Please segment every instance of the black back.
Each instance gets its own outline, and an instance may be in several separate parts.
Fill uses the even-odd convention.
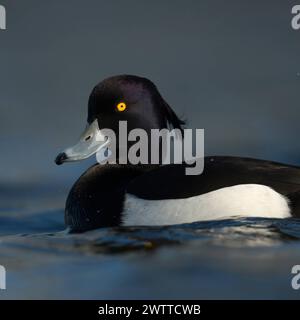
[[[283,195],[287,195],[300,190],[300,167],[292,166],[274,162],[249,158],[229,157],[215,156],[217,157],[205,157],[204,164],[204,172],[200,175],[185,175],[186,164],[167,165],[136,178],[128,187],[128,192],[144,199],[152,200],[185,198],[202,194],[222,188],[240,184],[260,184],[269,186]]]
[[[293,214],[300,217],[300,167],[283,164],[269,161],[247,158],[215,156],[217,157],[206,157],[204,164],[204,172],[200,175],[189,176],[185,175],[185,171],[186,165],[167,165],[142,175],[133,180],[127,187],[127,191],[141,198],[150,200],[186,198],[207,193],[221,188],[228,187],[240,184],[259,184],[268,186],[283,195],[287,196],[291,200],[291,204],[294,209]]]

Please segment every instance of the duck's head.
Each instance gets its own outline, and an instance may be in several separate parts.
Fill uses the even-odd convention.
[[[106,149],[108,141],[103,136],[102,129],[112,129],[116,134],[117,141],[119,138],[119,121],[127,121],[127,128],[128,132],[133,129],[144,129],[148,134],[153,129],[162,129],[172,127],[182,130],[183,121],[179,119],[174,112],[162,97],[153,82],[145,78],[129,75],[121,75],[108,78],[99,83],[92,91],[89,98],[88,107],[88,116],[87,120],[88,124],[86,129],[81,136],[79,142],[72,147],[66,149],[57,156],[55,162],[59,165],[65,162],[78,161],[89,157],[102,149]]]

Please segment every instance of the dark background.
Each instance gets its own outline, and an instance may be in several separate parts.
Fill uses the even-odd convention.
[[[189,119],[188,127],[205,128],[206,154],[222,154],[257,157],[296,164],[300,164],[299,126],[300,110],[299,106],[300,66],[300,31],[294,31],[291,27],[291,8],[297,1],[280,0],[264,1],[227,0],[223,1],[202,0],[168,1],[115,0],[109,1],[94,0],[48,1],[28,0],[24,1],[0,0],[7,10],[7,31],[0,31],[0,148],[1,152],[0,181],[4,183],[46,183],[50,181],[71,183],[93,161],[56,167],[53,161],[56,155],[61,149],[74,143],[85,126],[88,96],[93,86],[102,79],[111,75],[127,73],[148,77],[156,83],[163,95],[179,115]]]

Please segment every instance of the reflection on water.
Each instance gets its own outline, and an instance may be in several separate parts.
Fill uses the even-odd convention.
[[[0,222],[0,263],[6,267],[8,274],[8,289],[0,293],[2,298],[152,298],[300,298],[300,293],[290,287],[292,265],[300,264],[300,219],[268,219],[254,218],[248,219],[236,217],[227,220],[199,222],[174,226],[152,227],[105,228],[80,234],[70,234],[64,230],[62,203],[63,194],[59,198],[54,188],[40,191],[28,190],[27,195],[22,198],[22,192],[16,192],[14,201],[13,192],[8,194],[1,193]],[[27,201],[30,193],[32,202]]]

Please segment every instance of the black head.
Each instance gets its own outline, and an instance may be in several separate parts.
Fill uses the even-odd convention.
[[[113,131],[117,139],[119,139],[119,125],[120,121],[126,121],[128,133],[134,129],[142,129],[146,131],[149,136],[151,129],[164,129],[171,128],[178,129],[183,133],[183,127],[184,122],[178,118],[174,112],[162,97],[157,88],[150,80],[141,77],[129,75],[120,75],[105,79],[96,86],[92,91],[89,98],[88,107],[88,127],[81,137],[79,142],[73,147],[67,149],[56,157],[56,164],[61,164],[68,161],[75,161],[84,159],[99,151],[101,147],[103,151],[105,146],[104,142],[100,144],[96,138],[103,133],[102,129],[109,129]],[[117,142],[116,157],[118,158],[118,144]]]
[[[113,129],[117,133],[118,122],[122,120],[126,120],[128,124],[128,130],[139,128],[146,130],[153,129],[161,129],[171,127],[182,130],[183,121],[181,121],[162,97],[153,82],[145,78],[131,75],[120,75],[106,79],[98,84],[92,91],[89,98],[88,109],[88,123],[92,123],[97,118],[100,129],[105,128]]]

